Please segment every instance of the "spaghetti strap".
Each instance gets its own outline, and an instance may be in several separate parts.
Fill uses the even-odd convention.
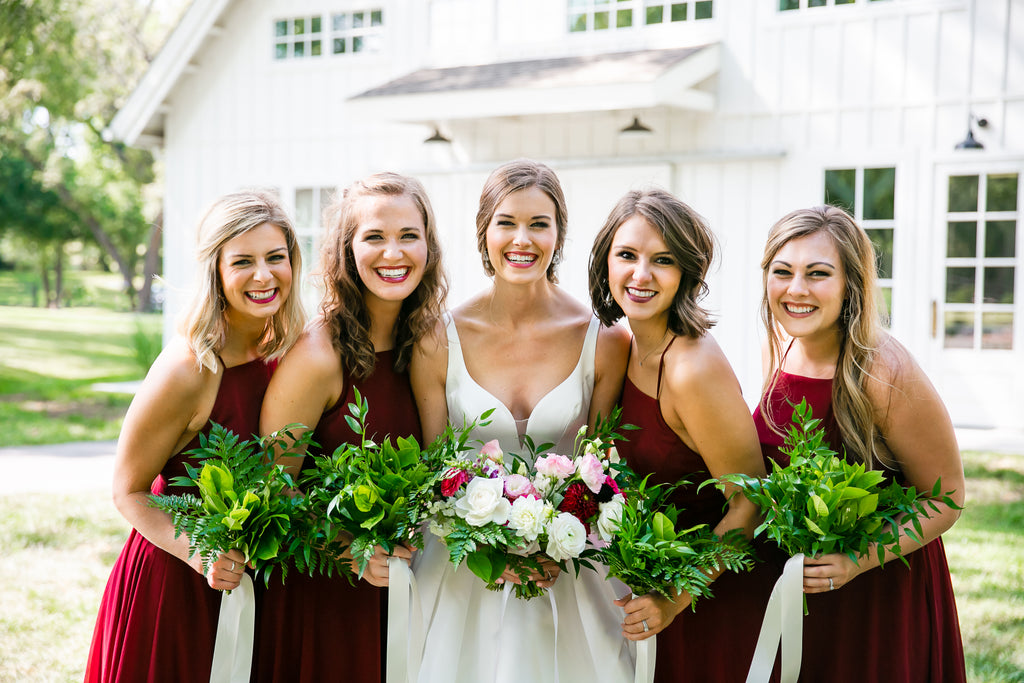
[[[673,336],[669,343],[663,351],[660,357],[656,393],[656,399],[660,402],[661,383],[664,367],[664,356],[677,338],[678,338],[677,334]]]

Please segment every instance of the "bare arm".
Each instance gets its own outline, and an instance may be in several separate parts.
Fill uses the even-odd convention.
[[[448,358],[447,335],[443,321],[439,321],[433,331],[418,342],[415,346],[410,365],[410,379],[419,415],[424,442],[428,443],[444,432],[448,422],[446,386]]]
[[[601,327],[597,342],[595,365],[595,384],[588,416],[588,424],[592,429],[597,423],[598,417],[607,418],[615,406],[621,394],[627,365],[630,340],[629,332],[623,327],[616,325],[611,327]]]
[[[181,339],[175,339],[158,357],[127,411],[118,441],[113,474],[112,493],[114,504],[127,521],[148,541],[191,566],[198,574],[204,574],[201,557],[190,555],[188,538],[184,535],[176,537],[172,516],[149,505],[150,486],[168,462],[206,423],[218,390],[220,378],[207,370],[197,371],[194,358]],[[211,588],[228,590],[237,586],[244,568],[244,556],[236,549],[222,554],[206,575]]]
[[[883,344],[873,370],[874,379],[869,380],[868,393],[875,410],[875,423],[891,456],[882,455],[885,464],[898,466],[908,484],[923,492],[929,492],[940,478],[942,493],[951,492],[950,497],[959,507],[965,503],[965,481],[962,462],[953,427],[947,411],[937,392],[920,367],[905,349],[893,341]],[[844,555],[824,556],[819,565],[805,567],[805,592],[829,591],[828,577],[834,579],[831,585],[837,588],[847,583],[859,574],[878,566],[877,551],[873,548],[855,563]],[[938,513],[929,511],[930,517],[921,520],[923,545],[933,541],[952,526],[959,517],[959,510],[934,500]],[[901,531],[900,550],[905,554],[924,547],[904,532],[914,528],[908,522]],[[888,555],[887,562],[896,560]]]
[[[332,345],[325,328],[318,326],[313,326],[303,334],[295,345],[282,360],[275,372],[265,395],[260,420],[260,433],[264,435],[270,434],[292,424],[303,424],[306,429],[292,435],[296,438],[315,428],[324,412],[341,399],[343,380],[340,358]],[[279,458],[279,462],[285,466],[293,477],[298,476],[305,450],[292,448],[288,451],[290,455]]]

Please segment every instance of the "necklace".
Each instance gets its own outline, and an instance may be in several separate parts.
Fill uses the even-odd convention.
[[[641,368],[646,362],[662,344],[668,336],[670,331],[667,329],[657,344],[652,347],[652,349],[638,358],[638,363]],[[634,335],[633,340],[637,347],[638,355],[640,354],[639,343]]]

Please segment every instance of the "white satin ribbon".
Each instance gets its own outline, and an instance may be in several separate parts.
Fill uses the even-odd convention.
[[[222,594],[210,679],[210,683],[249,683],[252,660],[255,617],[255,598],[252,580],[247,573],[243,573],[239,587]]]
[[[554,643],[553,652],[554,650],[556,661],[553,663],[554,667],[554,683],[559,683],[560,677],[559,672],[558,649],[557,645],[558,627],[558,614],[557,603],[553,586],[546,589],[548,595],[552,612],[553,623]]]
[[[655,635],[643,640],[636,641],[636,651],[634,683],[653,683],[656,665],[657,640],[657,636]],[[639,596],[633,594],[634,599]]]
[[[388,557],[389,574],[386,679],[387,683],[414,683],[418,678],[423,652],[425,636],[420,601],[415,578],[406,561],[396,557]]]
[[[788,560],[781,575],[774,586],[768,602],[746,683],[766,683],[770,678],[781,641],[781,683],[795,683],[799,675],[802,653],[803,597],[803,574],[804,554],[797,554]]]

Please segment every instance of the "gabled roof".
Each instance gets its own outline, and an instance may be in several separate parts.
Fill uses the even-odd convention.
[[[713,94],[696,87],[719,70],[719,47],[715,44],[686,48],[636,51],[418,70],[355,96],[348,101],[358,106],[373,109],[378,115],[391,120],[415,121],[624,109],[666,106],[707,111],[714,106]]]
[[[122,108],[117,112],[108,129],[113,138],[131,145],[148,146],[161,144],[163,135],[164,103],[168,94],[184,73],[189,70],[192,59],[206,40],[220,33],[216,23],[226,8],[231,4],[231,0],[194,0]]]

